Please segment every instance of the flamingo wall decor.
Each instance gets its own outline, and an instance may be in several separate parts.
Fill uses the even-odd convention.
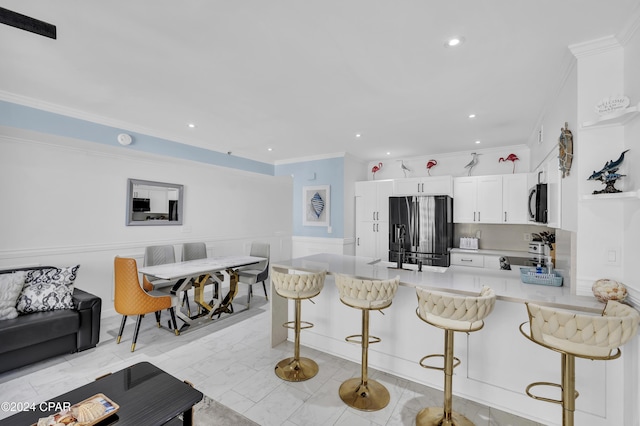
[[[519,160],[518,156],[516,154],[512,153],[511,152],[506,158],[500,157],[498,161],[500,162],[511,161],[513,164],[513,168],[512,173],[515,173],[515,161]]]
[[[375,174],[383,167],[383,163],[381,162],[379,162],[378,165],[374,165],[371,170],[371,171],[373,175],[373,179],[375,180]]]
[[[432,168],[438,164],[437,160],[433,159],[430,159],[426,164],[427,171],[429,176],[430,176],[430,172],[431,168]]]

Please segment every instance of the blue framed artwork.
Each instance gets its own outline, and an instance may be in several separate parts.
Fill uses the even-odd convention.
[[[330,226],[330,185],[321,185],[319,186],[307,186],[303,187],[302,201],[303,221],[304,226]]]

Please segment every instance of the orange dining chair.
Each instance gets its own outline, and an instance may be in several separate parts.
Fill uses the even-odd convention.
[[[178,302],[178,297],[158,291],[153,291],[147,292],[141,287],[138,275],[137,265],[135,259],[116,257],[114,262],[115,284],[115,296],[114,300],[115,310],[123,316],[117,339],[119,345],[126,321],[127,316],[136,315],[137,319],[131,348],[131,352],[134,352],[141,321],[145,314],[151,313],[155,313],[158,326],[160,326],[160,314],[163,309],[167,309],[170,311],[173,328],[176,335],[180,335],[177,326],[175,312],[175,307]]]

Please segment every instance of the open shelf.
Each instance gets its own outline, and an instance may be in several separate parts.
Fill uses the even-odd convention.
[[[627,191],[623,192],[610,194],[593,194],[583,195],[582,198],[584,200],[607,199],[627,199],[640,198],[640,192],[636,191]]]
[[[589,128],[601,126],[613,125],[618,124],[623,125],[640,115],[640,103],[638,105],[626,108],[622,110],[616,111],[610,114],[604,115],[600,117],[595,120],[582,123],[582,128]]]

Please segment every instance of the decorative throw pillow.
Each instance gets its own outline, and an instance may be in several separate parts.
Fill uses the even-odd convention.
[[[26,273],[25,271],[16,271],[18,272],[4,274],[0,274],[0,320],[17,318],[18,314],[16,307],[17,300],[22,290]]]
[[[80,265],[77,265],[72,267],[31,270],[27,272],[22,291],[18,299],[16,309],[21,313],[29,313],[65,309],[74,309],[73,300],[72,298],[77,271]]]

